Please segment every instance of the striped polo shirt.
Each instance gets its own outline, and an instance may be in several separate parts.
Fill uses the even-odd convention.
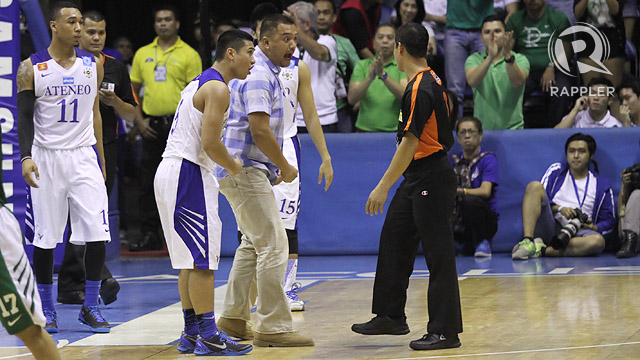
[[[262,112],[270,115],[270,128],[282,148],[284,123],[283,100],[284,95],[282,86],[278,77],[281,68],[272,63],[260,48],[256,47],[254,54],[255,63],[250,75],[244,80],[235,79],[229,83],[230,95],[229,119],[223,137],[223,142],[232,157],[238,157],[242,162],[244,167],[255,167],[267,170],[269,174],[269,179],[273,185],[277,177],[278,168],[270,159],[259,150],[252,137],[249,125],[248,114]],[[221,179],[227,176],[228,172],[223,167],[216,167],[216,178]]]

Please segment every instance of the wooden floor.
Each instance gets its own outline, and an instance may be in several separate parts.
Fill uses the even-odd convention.
[[[407,313],[411,334],[402,336],[361,336],[350,331],[350,324],[370,320],[372,280],[326,280],[301,292],[301,298],[308,301],[306,313],[294,313],[295,327],[302,333],[314,338],[317,346],[310,348],[256,348],[242,359],[420,359],[443,358],[514,359],[640,359],[640,275],[536,276],[467,278],[460,281],[464,327],[464,333],[460,335],[462,347],[457,349],[434,351],[412,351],[408,346],[409,341],[419,338],[424,334],[427,317],[425,297],[428,279],[413,279],[410,286]],[[151,359],[156,360],[193,358],[195,355],[179,355],[174,346],[62,347],[61,352],[64,359]],[[24,349],[2,348],[0,352],[0,359],[29,358]]]

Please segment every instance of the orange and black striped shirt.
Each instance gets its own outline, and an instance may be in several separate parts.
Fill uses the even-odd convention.
[[[449,111],[447,95],[440,79],[430,67],[419,71],[409,82],[402,97],[401,114],[399,120],[397,138],[398,145],[407,131],[419,138],[419,144],[408,170],[412,169],[430,157],[446,155],[454,142],[449,120]]]

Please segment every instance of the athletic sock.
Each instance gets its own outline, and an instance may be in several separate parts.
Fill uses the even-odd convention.
[[[216,327],[214,312],[204,313],[196,316],[198,323],[200,336],[205,339],[208,339],[216,335],[218,332],[217,325]]]
[[[101,281],[96,281],[86,280],[85,285],[85,292],[84,307],[98,305],[98,299],[101,285]]]
[[[298,259],[288,259],[287,267],[285,277],[284,290],[286,291],[290,290],[293,284],[295,283],[296,279],[297,269],[297,265]]]
[[[187,335],[194,336],[198,335],[199,331],[199,327],[198,322],[194,309],[183,309],[184,322],[185,324],[184,331]]]
[[[38,282],[37,286],[39,294],[41,299],[42,305],[43,310],[48,310],[55,311],[55,308],[53,303],[52,290],[53,285],[51,284],[39,284]]]

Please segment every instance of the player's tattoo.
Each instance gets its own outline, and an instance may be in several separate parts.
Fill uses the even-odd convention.
[[[17,76],[17,91],[20,92],[20,91],[33,89],[33,68],[30,61],[28,59],[21,62],[18,69]]]

